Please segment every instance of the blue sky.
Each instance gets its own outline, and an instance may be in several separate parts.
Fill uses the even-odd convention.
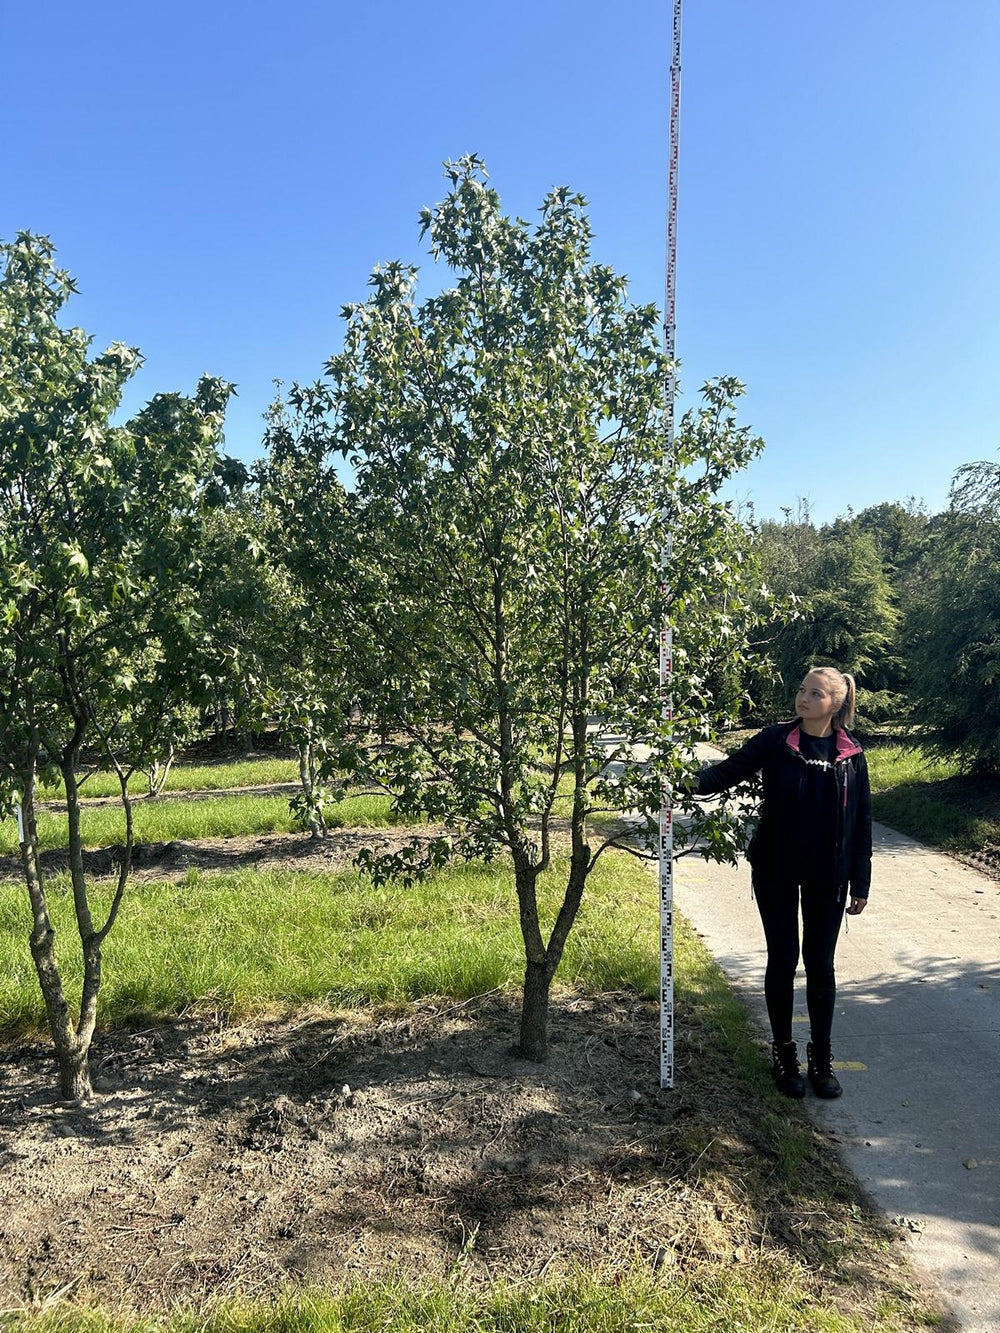
[[[147,359],[127,402],[133,408],[159,390],[190,391],[204,370],[238,383],[226,430],[229,450],[247,459],[257,452],[273,378],[312,380],[341,341],[340,305],[363,297],[370,268],[388,258],[431,265],[418,239],[417,211],[443,197],[442,160],[473,151],[484,157],[506,210],[532,219],[547,189],[566,183],[589,198],[596,257],[629,274],[634,299],[663,301],[670,12],[668,0],[613,4],[591,0],[462,0],[262,3],[171,0],[169,6],[54,0],[43,8],[0,3],[0,238],[25,228],[51,235],[81,290],[68,312],[102,347],[116,338],[139,346]],[[953,470],[968,460],[996,456],[1000,286],[999,7],[995,0],[956,0],[948,7],[919,0],[685,0],[677,332],[685,405],[706,377],[734,373],[749,386],[743,414],[768,447],[730,493],[769,517],[806,495],[817,519],[910,494],[943,508]]]

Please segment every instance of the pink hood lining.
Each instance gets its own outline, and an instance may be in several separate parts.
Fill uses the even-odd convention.
[[[834,732],[836,739],[836,750],[835,763],[862,752],[861,746],[842,729],[838,728]],[[801,753],[800,746],[801,727],[796,723],[786,737],[786,744],[797,753]]]

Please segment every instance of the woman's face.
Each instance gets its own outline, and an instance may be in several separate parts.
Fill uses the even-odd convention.
[[[796,712],[799,717],[821,723],[831,719],[838,710],[838,702],[830,687],[826,678],[815,673],[809,673],[804,679],[796,696]]]

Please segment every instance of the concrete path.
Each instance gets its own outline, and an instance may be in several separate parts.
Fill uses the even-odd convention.
[[[833,1036],[835,1067],[845,1091],[841,1099],[823,1102],[807,1090],[806,1108],[820,1126],[837,1136],[845,1160],[889,1218],[896,1218],[911,1247],[914,1263],[940,1287],[963,1327],[973,1333],[1000,1333],[1000,883],[881,825],[875,825],[872,897],[863,915],[846,919],[837,952],[838,997]],[[716,957],[769,1035],[763,998],[764,946],[747,864],[735,869],[688,856],[680,860],[675,881],[677,905]],[[808,1030],[801,965],[797,982],[795,1030],[803,1060]]]

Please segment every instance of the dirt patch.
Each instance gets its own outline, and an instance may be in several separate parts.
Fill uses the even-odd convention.
[[[656,1009],[650,1002],[616,994],[561,998],[553,1004],[550,1062],[540,1067],[515,1058],[516,1006],[499,994],[452,1006],[422,1004],[394,1017],[312,1015],[231,1029],[185,1019],[141,1032],[99,1034],[92,1058],[102,1096],[84,1110],[53,1103],[53,1065],[46,1046],[30,1044],[0,1051],[0,1304],[9,1307],[59,1291],[126,1309],[148,1310],[213,1293],[262,1294],[289,1280],[321,1283],[400,1271],[425,1278],[464,1269],[471,1277],[557,1273],[575,1265],[624,1267],[641,1258],[664,1272],[693,1263],[766,1264],[793,1255],[803,1283],[826,1303],[858,1309],[890,1287],[904,1292],[905,1264],[881,1221],[858,1222],[857,1187],[816,1131],[806,1173],[822,1184],[791,1195],[777,1173],[778,1148],[765,1116],[752,1114],[745,1086],[706,1046],[695,1015],[678,1045],[679,1088],[661,1093],[656,1081]]]
[[[424,825],[419,828],[351,828],[331,830],[325,838],[314,839],[300,832],[278,833],[240,837],[136,844],[133,850],[133,879],[173,881],[192,869],[203,871],[234,871],[254,867],[318,872],[348,869],[361,848],[371,848],[380,852],[395,850],[418,838],[429,839],[441,832],[436,826]],[[84,868],[87,875],[97,878],[115,875],[124,850],[121,846],[84,851]],[[41,853],[43,871],[50,874],[68,869],[68,853],[62,849],[52,849]],[[19,857],[0,855],[0,882],[23,880]]]

